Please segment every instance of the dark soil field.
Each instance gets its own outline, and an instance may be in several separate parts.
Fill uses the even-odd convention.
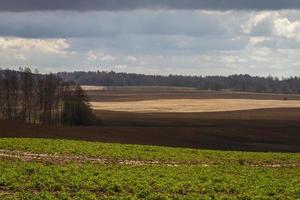
[[[289,152],[300,152],[300,109],[268,109],[243,111],[208,113],[160,113],[150,114],[102,111],[97,111],[97,115],[101,117],[103,121],[103,125],[98,127],[69,127],[59,128],[25,124],[16,122],[0,121],[0,137],[18,137],[41,138],[59,138],[120,143],[156,145],[164,146],[196,148],[226,150],[264,151]]]
[[[156,87],[113,87],[106,90],[101,90],[87,91],[88,96],[89,94],[90,101],[106,101],[111,102],[134,101],[145,100],[168,99],[250,99],[273,100],[284,100],[282,99],[291,100],[300,100],[300,95],[286,94],[280,94],[258,93],[247,93],[227,92],[223,92],[203,91],[191,88],[176,88]]]

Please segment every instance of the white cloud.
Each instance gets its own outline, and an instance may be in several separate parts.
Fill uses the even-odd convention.
[[[26,60],[26,56],[22,54],[18,53],[19,54],[15,54],[14,57],[16,60]]]
[[[86,54],[88,62],[89,61],[95,61],[99,59],[104,56],[104,54],[100,52],[88,51]]]
[[[233,63],[237,64],[238,63],[243,63],[247,62],[247,60],[239,57],[240,56],[226,55],[222,57],[221,56],[221,61],[225,63],[233,64]]]
[[[101,61],[106,62],[111,62],[117,59],[117,58],[111,55],[107,54],[106,54],[101,57]]]
[[[90,51],[90,52],[87,53],[87,59],[90,61],[98,60],[96,59],[98,58],[97,55]]]
[[[295,39],[300,40],[300,20],[298,21],[291,22],[288,18],[279,18],[274,21],[274,26],[276,33],[280,36],[285,37],[291,39]]]
[[[137,60],[137,58],[133,56],[127,56],[125,59],[126,62],[136,62]]]
[[[256,45],[269,40],[271,39],[269,37],[259,36],[253,36],[255,37],[250,37],[249,40],[249,45],[248,43],[249,47],[257,46]]]
[[[59,54],[65,52],[70,46],[70,45],[66,39],[30,39],[18,38],[4,37],[0,37],[0,49],[5,50],[28,51],[36,50],[44,52],[49,53]]]
[[[278,15],[278,11],[264,11],[260,12],[252,12],[249,18],[246,22],[246,23],[241,25],[242,29],[245,34],[264,34],[264,33],[268,34],[268,32],[272,24],[273,19],[277,17]]]
[[[89,51],[86,54],[88,62],[89,61],[96,61],[111,62],[116,60],[118,58],[114,56],[109,54],[105,54],[101,52]]]
[[[119,64],[120,65],[115,65],[114,68],[118,70],[122,70],[128,68],[128,66],[127,65],[123,65]]]

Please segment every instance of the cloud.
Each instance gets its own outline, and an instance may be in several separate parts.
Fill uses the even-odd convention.
[[[278,14],[277,12],[263,11],[264,12],[252,13],[252,14],[247,24],[243,25],[244,32],[249,34],[249,33],[257,35],[261,35],[270,33],[272,26],[272,24],[274,19]]]
[[[114,56],[107,54],[101,57],[101,61],[106,62],[114,61],[116,58]]]
[[[37,69],[41,72],[73,71],[74,70],[113,70],[140,73],[153,74],[162,74],[166,75],[171,74],[200,75],[226,75],[238,73],[248,73],[254,75],[262,75],[266,76],[270,74],[278,76],[293,76],[300,75],[300,67],[299,60],[300,48],[296,49],[279,49],[259,46],[259,43],[264,42],[264,38],[252,38],[254,45],[245,47],[245,49],[229,51],[197,51],[190,53],[175,52],[170,54],[159,51],[154,54],[143,52],[138,52],[122,53],[112,50],[94,49],[93,51],[80,49],[80,51],[73,50],[73,44],[77,42],[78,37],[67,42],[70,46],[67,50],[63,47],[57,48],[56,53],[47,50],[44,45],[31,49],[23,48],[22,46],[32,43],[32,39],[28,39],[14,38],[13,40],[22,41],[20,46],[19,42],[7,42],[10,44],[3,45],[3,40],[8,40],[1,38],[0,63],[0,67],[4,68],[8,67],[17,69],[20,66],[30,66]],[[106,59],[106,62],[101,60],[106,57],[112,57],[115,59]],[[57,53],[61,51],[65,53]]]
[[[136,62],[137,60],[137,58],[133,56],[127,56],[125,59],[126,62]]]
[[[269,12],[271,11],[265,11],[253,14],[252,15],[247,24],[243,25],[243,30],[245,34],[251,35],[250,39],[250,43],[254,45],[259,44],[261,45],[266,44],[269,42],[268,46],[273,43],[272,47],[275,48],[277,44],[277,48],[281,48],[278,45],[280,42],[280,46],[286,45],[285,46],[287,49],[289,45],[291,48],[295,48],[295,44],[299,49],[300,35],[300,19],[299,12],[295,13],[290,13],[286,11],[281,12],[277,11]],[[291,42],[294,41],[294,44]]]
[[[225,14],[222,18],[205,12],[165,11],[143,11],[125,12],[121,12],[117,14],[113,12],[86,12],[82,13],[74,12],[64,12],[60,11],[52,12],[34,12],[20,13],[0,12],[0,35],[5,36],[11,36],[31,38],[56,38],[79,37],[112,37],[127,34],[162,35],[184,35],[197,36],[226,34],[231,31],[227,27],[222,25],[223,19],[226,18],[228,24],[234,19],[234,15],[230,16],[230,13]]]
[[[22,54],[16,54],[15,57],[15,59],[20,60],[26,60],[26,56]]]
[[[280,36],[285,37],[291,39],[296,39],[300,41],[300,20],[298,21],[291,22],[288,18],[279,18],[274,21],[274,26],[276,33]]]
[[[235,11],[179,10],[137,10],[133,11],[109,12],[111,11],[100,12],[49,11],[45,12],[0,12],[0,67],[37,66],[41,72],[83,70],[113,70],[152,74],[169,74],[224,75],[236,73],[248,73],[254,75],[274,75],[281,76],[300,75],[299,55],[300,51],[299,29],[300,25],[300,11],[296,10],[256,11]]]
[[[16,12],[27,11],[36,11],[59,10],[88,11],[108,10],[113,11],[141,9],[193,9],[216,10],[269,10],[292,9],[300,9],[300,4],[299,0],[61,0],[57,1],[41,0],[1,0],[0,7],[0,11],[12,11]]]
[[[116,57],[113,56],[109,54],[105,54],[101,52],[88,51],[86,54],[87,56],[87,60],[90,61],[98,61],[107,62],[111,62],[117,59],[116,58]]]
[[[88,52],[87,54],[87,58],[90,62],[91,61],[97,60],[97,55],[92,52]]]
[[[71,46],[70,45],[67,40],[63,39],[25,39],[21,38],[5,37],[0,37],[0,50],[5,50],[5,51],[9,50],[22,51],[36,51],[34,50],[50,53],[57,54],[62,53],[67,49]],[[18,58],[22,58],[22,55],[21,57]]]
[[[114,68],[117,68],[115,69],[120,70],[128,68],[128,66],[126,65],[115,65]]]
[[[266,41],[270,41],[271,39],[267,37],[251,37],[250,36],[248,45],[251,47],[256,46],[265,42]]]
[[[70,48],[70,44],[68,40],[64,39],[30,39],[10,37],[0,37],[0,68],[14,68],[16,69],[20,66],[31,66],[34,70],[38,65],[43,67],[38,69],[41,71],[45,71],[47,67],[52,65],[61,67],[65,66],[69,64],[67,59],[72,56],[75,56]]]

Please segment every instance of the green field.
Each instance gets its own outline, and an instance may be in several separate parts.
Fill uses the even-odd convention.
[[[201,150],[174,148],[133,145],[109,144],[96,142],[38,139],[5,139],[0,139],[0,199],[300,199],[300,154],[284,153],[255,153]]]

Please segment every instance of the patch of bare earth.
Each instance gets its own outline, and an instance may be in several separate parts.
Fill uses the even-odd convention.
[[[6,198],[12,195],[14,193],[12,191],[8,190],[8,189],[3,187],[2,189],[0,186],[0,198]]]
[[[117,159],[101,157],[96,157],[78,156],[68,155],[46,154],[38,153],[40,154],[22,151],[13,150],[15,151],[7,150],[0,150],[0,158],[13,158],[25,161],[49,162],[52,163],[68,163],[72,162],[79,163],[91,163],[112,164],[137,165],[154,165],[163,164],[171,166],[176,166],[181,163],[174,162],[170,161],[166,162],[166,161],[144,160],[135,160],[121,159]]]
[[[195,165],[205,167],[209,167],[209,166],[218,164],[220,163],[210,162],[203,163],[203,162],[173,161],[149,160],[136,160],[122,159],[99,157],[76,156],[70,155],[46,154],[40,154],[22,151],[12,150],[5,150],[1,149],[0,152],[0,158],[16,159],[29,162],[35,161],[36,162],[44,162],[56,164],[71,163],[90,163],[111,164],[134,165],[134,166],[151,165],[160,165],[173,166],[175,167],[181,165]],[[245,165],[256,167],[277,168],[281,168],[286,167],[290,168],[295,167],[299,167],[300,165],[299,163],[274,163],[254,162],[246,162],[242,164]]]

